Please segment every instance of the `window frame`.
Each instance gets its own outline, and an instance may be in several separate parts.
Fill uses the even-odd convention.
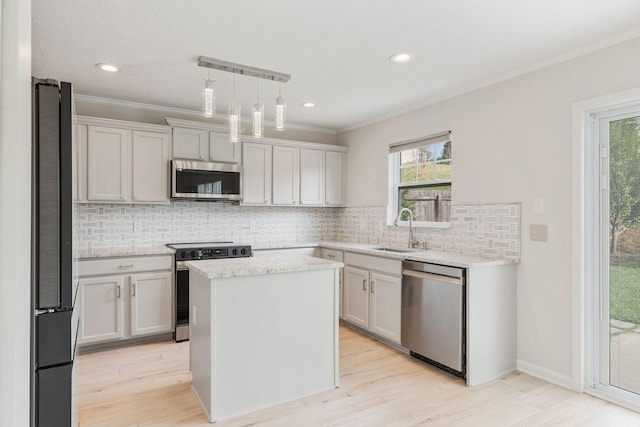
[[[453,141],[449,132],[427,137],[414,140],[390,145],[390,151],[395,147],[407,146],[405,150],[399,150],[396,148],[395,152],[390,152],[388,156],[388,184],[387,226],[393,226],[393,223],[400,209],[400,191],[405,188],[418,187],[437,187],[445,185],[449,185],[453,189],[453,172],[448,180],[437,180],[422,183],[414,182],[404,184],[400,182],[401,174],[401,152],[442,142],[442,140],[436,140],[429,142],[430,139],[440,138],[444,135],[448,135],[448,140],[451,141],[451,149],[453,152]],[[449,221],[413,221],[413,228],[451,228],[450,218]],[[397,226],[404,227],[409,227],[409,220],[400,220]],[[453,154],[451,154],[448,160],[453,164]],[[434,166],[438,164],[438,160],[434,160]],[[422,163],[417,162],[416,166]],[[420,144],[423,140],[424,144]]]

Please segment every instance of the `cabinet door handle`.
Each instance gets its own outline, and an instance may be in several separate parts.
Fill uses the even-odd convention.
[[[116,292],[117,299],[118,298],[122,297],[121,296],[121,289],[120,285],[117,285]]]
[[[134,283],[136,282],[132,283],[132,296],[135,296],[136,294],[136,283]]]
[[[129,264],[125,265],[119,265],[118,268],[122,269],[129,268],[135,267],[134,266],[134,264]]]
[[[364,291],[368,290],[366,288],[366,284],[367,280],[365,279],[363,279],[363,291]]]
[[[374,291],[374,286],[375,282],[373,281],[371,281],[370,287],[370,291],[373,295]]]

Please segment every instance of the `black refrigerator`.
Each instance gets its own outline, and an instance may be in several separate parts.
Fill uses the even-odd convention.
[[[32,233],[31,276],[32,313],[31,330],[31,426],[70,426],[72,421],[72,374],[75,349],[75,329],[72,325],[74,299],[72,237],[73,233],[72,176],[72,88],[70,83],[32,78]]]

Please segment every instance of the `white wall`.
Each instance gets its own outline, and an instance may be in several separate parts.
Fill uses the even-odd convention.
[[[30,177],[31,163],[30,159],[31,137],[30,81],[31,69],[31,0],[0,0],[0,201],[0,403],[0,426],[25,426],[29,424],[29,368],[30,312]]]
[[[520,369],[570,387],[572,383],[571,324],[571,227],[574,216],[571,211],[571,178],[572,102],[640,86],[640,38],[631,41],[602,50],[361,128],[339,134],[338,142],[349,146],[348,169],[348,206],[381,206],[387,203],[387,156],[389,143],[414,138],[447,130],[452,130],[454,167],[453,203],[458,204],[522,201],[522,231],[521,262],[518,268],[518,356]],[[547,243],[533,242],[527,238],[531,223],[549,225],[549,239]],[[534,215],[532,210],[533,197],[543,197],[545,201],[545,215]]]

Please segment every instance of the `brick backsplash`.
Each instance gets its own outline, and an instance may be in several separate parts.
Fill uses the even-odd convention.
[[[507,204],[451,205],[451,226],[447,228],[416,228],[413,233],[420,243],[426,242],[427,249],[433,249],[457,252],[494,258],[520,259],[520,216],[521,208],[519,203]],[[346,208],[338,213],[338,226],[335,236],[336,240],[403,247],[408,245],[408,229],[387,226],[387,207],[362,207]]]
[[[99,249],[153,246],[174,242],[232,241],[255,245],[271,243],[287,243],[291,242],[329,240],[333,239],[337,225],[337,208],[252,207],[238,206],[216,203],[187,201],[176,201],[168,205],[141,205],[85,204],[79,205],[77,211],[79,249]]]
[[[334,240],[398,246],[406,246],[408,239],[408,229],[386,226],[386,207],[318,208],[283,207],[253,207],[190,201],[176,201],[169,205],[82,204],[77,206],[77,241],[79,249],[123,248],[160,245],[172,242],[234,241],[259,246],[326,240]],[[496,258],[518,258],[520,254],[520,204],[515,203],[490,205],[452,205],[451,227],[446,229],[417,229],[415,234],[419,241],[426,242],[428,248],[459,252]]]

